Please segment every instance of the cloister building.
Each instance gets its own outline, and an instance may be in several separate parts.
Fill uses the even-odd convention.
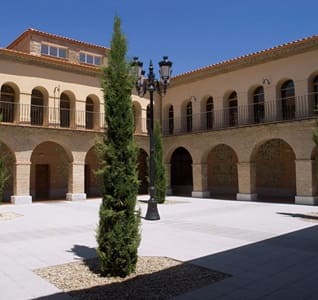
[[[318,37],[314,36],[185,73],[173,78],[166,96],[155,98],[155,117],[162,124],[164,155],[169,185],[168,192],[174,195],[184,195],[198,197],[287,202],[316,205],[318,198],[318,188],[316,175],[317,149],[312,139],[312,133],[316,123],[318,99]],[[6,155],[11,176],[3,200],[15,203],[29,203],[38,199],[60,199],[77,200],[99,196],[98,180],[94,172],[99,162],[93,147],[97,139],[102,136],[104,129],[104,117],[103,96],[100,82],[101,66],[107,65],[107,48],[82,42],[29,28],[6,48],[0,50],[0,85],[1,89],[0,110],[0,129],[1,155]],[[133,95],[133,105],[135,116],[135,138],[139,147],[139,175],[141,182],[140,193],[147,193],[147,165],[148,141],[146,124],[148,100]]]

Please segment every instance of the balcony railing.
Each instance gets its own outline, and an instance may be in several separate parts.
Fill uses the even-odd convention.
[[[284,122],[296,120],[300,120],[318,117],[318,94],[314,94],[275,100],[277,101],[267,101],[260,103],[245,105],[218,110],[214,110],[199,114],[193,114],[192,118],[188,116],[181,116],[180,118],[168,119],[163,119],[163,134],[166,135],[178,134],[216,130],[228,128],[233,128],[251,125],[264,124],[278,122]]]
[[[105,127],[104,113],[89,111],[79,111],[71,109],[49,107],[38,105],[23,104],[11,102],[6,102],[0,101],[0,122],[2,123],[19,125],[55,128],[66,128],[78,130],[86,130],[103,131]],[[147,134],[146,124],[146,120],[137,118],[135,121],[136,122],[135,131],[136,134]]]

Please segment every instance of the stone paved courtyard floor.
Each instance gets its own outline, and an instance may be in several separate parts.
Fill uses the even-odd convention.
[[[318,287],[318,207],[282,204],[174,197],[168,197],[167,203],[159,206],[161,219],[157,221],[142,221],[142,240],[139,250],[140,256],[165,256],[233,275],[221,281],[179,296],[174,299],[317,299]],[[0,219],[0,300],[39,299],[72,299],[67,295],[32,271],[32,270],[94,257],[96,244],[95,236],[100,198],[78,202],[39,202],[28,205],[0,205],[0,214],[13,217]],[[148,205],[143,202],[137,202],[144,216]]]

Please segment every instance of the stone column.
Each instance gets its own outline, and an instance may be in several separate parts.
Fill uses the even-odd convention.
[[[313,205],[318,204],[318,196],[316,195],[315,170],[315,166],[314,161],[310,160],[296,160],[296,191],[295,202],[296,204]]]
[[[29,162],[18,162],[15,164],[14,181],[14,194],[11,198],[11,202],[15,204],[27,204],[32,203],[32,197],[30,194],[30,177],[31,163]]]
[[[276,95],[276,89],[274,84],[271,84],[269,85],[264,86],[264,96],[265,100],[264,101],[264,105],[265,121],[268,122],[275,121],[281,118],[281,106],[282,104],[280,99],[280,95]]]
[[[308,91],[308,86],[307,81],[295,81],[295,116],[296,118],[300,118],[309,116],[312,111],[309,110],[313,108],[311,104],[310,106],[309,100],[310,100],[308,96],[309,92]]]
[[[86,193],[84,192],[85,182],[85,163],[81,162],[72,162],[74,163],[70,163],[69,180],[68,187],[68,192],[66,195],[66,199],[69,200],[73,201],[78,200],[86,200]]]
[[[72,112],[71,115],[75,116],[74,123],[72,120],[71,122],[71,127],[75,126],[75,128],[86,128],[86,99],[84,100],[74,100],[75,102],[73,114]],[[73,124],[75,125],[72,126],[72,123]]]
[[[60,117],[59,108],[60,102],[59,97],[55,96],[56,97],[49,97],[48,102],[48,125],[52,127],[54,127],[59,126],[60,122]]]
[[[195,163],[192,165],[193,171],[193,186],[192,197],[203,198],[207,198],[211,195],[207,188],[207,164],[205,163]]]
[[[19,105],[15,113],[17,114],[18,118],[18,123],[29,124],[31,123],[31,95],[26,93],[21,92],[20,94]]]
[[[237,107],[238,119],[238,124],[241,125],[249,124],[250,116],[249,118],[251,111],[250,113],[250,108],[253,108],[249,105],[248,100],[248,94],[245,92],[239,92],[238,95]]]
[[[243,200],[252,201],[257,199],[257,194],[255,193],[256,183],[256,167],[255,163],[245,162],[240,162],[237,164],[238,174],[238,179],[239,193],[237,193],[237,200]]]
[[[214,107],[213,114],[213,128],[221,128],[225,127],[224,112],[223,98],[222,96],[218,96],[213,98]]]

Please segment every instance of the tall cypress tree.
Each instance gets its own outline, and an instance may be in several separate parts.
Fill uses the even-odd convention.
[[[160,126],[158,122],[155,122],[154,133],[154,138],[155,150],[154,154],[155,168],[155,198],[158,203],[164,203],[165,201],[167,185],[167,179],[163,158],[163,150],[162,141],[161,130]]]
[[[124,277],[134,271],[137,263],[137,251],[140,241],[140,215],[135,210],[136,201],[138,190],[137,161],[137,148],[133,137],[134,125],[131,96],[134,81],[130,73],[130,65],[126,60],[127,45],[126,39],[121,30],[121,22],[119,17],[115,17],[111,47],[108,59],[108,66],[104,69],[103,82],[105,113],[105,120],[108,127],[105,131],[103,147],[103,167],[100,173],[102,177],[102,203],[100,207],[97,237],[98,246],[97,250],[100,262],[101,271],[103,275],[119,276]]]

